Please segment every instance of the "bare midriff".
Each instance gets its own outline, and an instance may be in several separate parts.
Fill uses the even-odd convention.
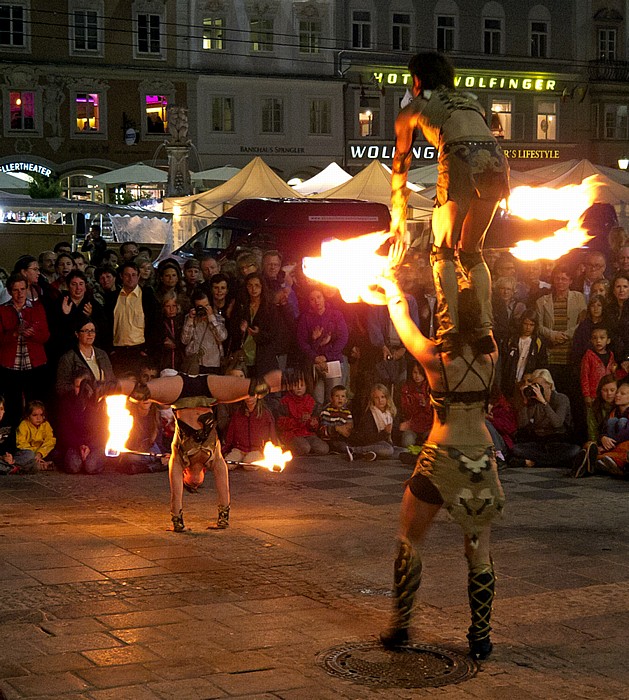
[[[472,404],[450,404],[447,409],[448,413],[445,424],[441,424],[437,416],[435,415],[432,428],[426,442],[446,446],[469,445],[492,445],[492,439],[485,423],[485,405],[477,402]]]

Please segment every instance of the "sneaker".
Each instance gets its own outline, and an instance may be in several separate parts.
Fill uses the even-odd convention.
[[[361,455],[360,456],[362,460],[370,462],[374,461],[377,459],[377,455],[375,452],[371,451],[367,451]]]
[[[588,453],[587,458],[587,469],[588,475],[594,474],[595,469],[595,465],[598,458],[598,448],[596,442],[590,442],[586,447]]]
[[[589,449],[584,449],[580,450],[575,459],[570,475],[573,478],[580,478],[589,472]]]
[[[346,452],[345,459],[350,462],[354,462],[354,455],[350,447],[346,447]]]
[[[597,471],[609,474],[616,476],[623,475],[623,469],[617,465],[615,461],[612,457],[608,456],[604,456],[596,460],[595,466]]]

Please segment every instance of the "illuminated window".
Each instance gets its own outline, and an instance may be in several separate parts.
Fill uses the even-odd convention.
[[[483,53],[490,55],[498,55],[502,53],[502,19],[496,18],[484,18],[483,39]]]
[[[212,108],[211,106],[212,121],[211,125],[212,131],[219,132],[234,132],[235,128],[234,123],[234,99],[231,97],[224,97],[216,96],[212,98]]]
[[[371,12],[362,10],[353,10],[352,15],[351,29],[352,35],[352,48],[371,48],[372,39],[371,34],[372,25],[371,24]]]
[[[137,49],[139,54],[144,54],[157,55],[161,54],[161,16],[154,14],[137,14]]]
[[[98,17],[96,11],[88,10],[75,10],[73,14],[74,28],[74,50],[79,51],[98,51]]]
[[[168,129],[167,113],[168,103],[167,97],[162,95],[145,95],[146,130],[147,134],[164,134]]]
[[[511,101],[492,101],[491,110],[491,117],[490,128],[495,138],[500,139],[512,139],[512,105]]]
[[[320,48],[322,33],[322,23],[318,20],[300,20],[299,25],[299,52],[305,54],[319,54]]]
[[[530,24],[530,56],[538,58],[544,58],[548,57],[548,25],[546,22],[538,21],[532,21]]]
[[[615,60],[617,57],[617,30],[613,28],[598,28],[598,60]]]
[[[10,129],[16,131],[30,131],[35,130],[35,93],[31,91],[11,91],[9,96],[10,112]]]
[[[309,134],[331,134],[331,101],[327,99],[312,99],[310,103]]]
[[[537,134],[536,138],[539,140],[557,140],[557,102],[539,102],[537,105]]]
[[[224,19],[219,17],[215,17],[211,18],[203,18],[203,36],[202,49],[210,51],[220,51],[224,49]]]
[[[258,18],[250,20],[250,30],[251,50],[255,52],[272,52],[274,44],[273,27],[273,19]]]
[[[604,110],[604,139],[610,139],[627,140],[628,136],[628,109],[627,105],[615,104],[606,104]]]
[[[25,47],[25,7],[21,5],[0,4],[0,45],[6,46]]]
[[[394,13],[392,20],[392,49],[395,51],[410,51],[411,43],[411,18],[409,14]]]
[[[455,47],[455,16],[437,16],[436,23],[437,40],[436,43],[437,50],[445,53],[453,51]]]
[[[358,122],[358,135],[363,138],[373,136],[378,136],[380,132],[380,98],[368,96],[361,92],[359,101]]]
[[[262,100],[262,108],[261,112],[262,120],[262,133],[283,133],[283,103],[281,99],[277,98],[266,98]]]
[[[97,132],[101,130],[100,119],[100,96],[96,93],[77,93],[75,98],[76,120],[76,128],[77,132]]]

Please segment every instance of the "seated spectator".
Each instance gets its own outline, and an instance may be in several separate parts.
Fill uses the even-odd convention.
[[[220,374],[223,354],[223,343],[227,338],[227,331],[224,320],[220,315],[214,314],[208,298],[204,291],[199,289],[192,293],[191,301],[192,305],[184,321],[181,336],[181,343],[184,348],[184,356],[183,367],[188,374]]]
[[[31,451],[23,450],[18,450],[16,444],[16,426],[11,424],[5,420],[5,401],[3,396],[0,396],[0,475],[15,474],[21,471],[24,473],[31,473],[37,471],[37,465],[35,457]]]
[[[309,454],[324,455],[329,452],[329,445],[317,436],[318,420],[314,414],[315,404],[314,398],[307,392],[306,381],[302,378],[290,387],[289,391],[281,398],[279,410],[280,415],[277,421],[277,430],[282,443],[296,456],[304,456]]]
[[[591,293],[585,316],[580,322],[576,329],[573,337],[572,352],[572,360],[575,365],[580,367],[583,357],[587,350],[591,348],[590,342],[592,330],[604,323],[603,316],[605,303],[605,299],[599,295]]]
[[[348,441],[353,429],[353,420],[351,412],[348,407],[347,389],[342,385],[336,385],[331,391],[330,402],[324,407],[319,416],[319,428],[318,433],[320,438],[328,443],[330,452],[343,454],[347,453]]]
[[[60,453],[60,465],[65,472],[75,474],[82,472],[89,474],[98,474],[104,470],[106,458],[105,447],[107,440],[107,417],[104,409],[105,403],[89,401],[81,390],[82,382],[92,377],[91,371],[86,367],[76,367],[71,376],[73,389],[71,393],[64,393],[59,403],[59,407],[64,419],[59,421],[57,446]]]
[[[163,331],[162,336],[161,351],[158,359],[161,370],[169,368],[170,369],[180,370],[182,366],[183,356],[183,346],[181,342],[181,335],[184,323],[184,319],[177,301],[177,296],[174,291],[163,295],[161,304],[162,318],[162,325]]]
[[[220,403],[215,406],[214,412],[217,426],[217,430],[220,440],[224,445],[224,440],[229,423],[233,415],[241,407],[236,403]],[[231,369],[225,372],[225,376],[232,376],[241,378],[245,378],[244,370],[235,368],[237,369]]]
[[[597,456],[593,465],[594,471],[615,476],[626,476],[629,472],[627,466],[627,459],[629,448],[629,385],[628,381],[622,381],[618,386],[614,399],[614,406],[605,424],[604,433],[601,437]]]
[[[514,394],[516,387],[525,375],[547,366],[547,355],[545,343],[538,334],[537,315],[534,310],[527,310],[522,315],[516,334],[512,336],[502,350],[501,361],[502,359],[501,386],[502,392],[507,398],[511,398]]]
[[[423,444],[432,426],[433,418],[433,410],[430,401],[429,387],[423,366],[416,361],[412,366],[411,378],[401,388],[401,405],[402,421],[399,427],[401,432],[400,445],[406,447],[417,444]]]
[[[597,395],[588,414],[587,430],[588,434],[588,440],[576,458],[571,473],[572,478],[579,478],[593,473],[596,461],[598,457],[600,441],[605,432],[607,419],[614,408],[614,401],[618,386],[615,376],[610,374],[602,377],[597,388]]]
[[[350,445],[347,449],[347,458],[350,462],[356,459],[362,459],[366,461],[373,461],[377,459],[388,459],[393,457],[395,453],[392,441],[393,422],[397,412],[392,400],[388,389],[382,384],[375,384],[370,393],[370,401],[364,414],[360,417],[356,426],[350,437]]]
[[[119,458],[119,464],[121,471],[130,474],[165,471],[167,469],[170,445],[164,444],[161,432],[161,419],[158,405],[151,400],[138,402],[127,401],[127,407],[133,418],[133,426],[126,445],[129,450],[148,453],[144,455],[122,453]]]
[[[94,346],[96,331],[95,324],[88,318],[79,321],[74,332],[74,347],[66,352],[60,359],[57,368],[56,389],[57,395],[61,398],[74,393],[75,387],[74,376],[82,369],[88,370],[97,382],[110,381],[115,379],[111,363],[106,352]]]
[[[241,465],[248,470],[258,470],[257,466],[250,463],[263,459],[263,452],[265,444],[269,441],[275,444],[279,442],[277,436],[274,418],[264,405],[263,401],[254,396],[244,399],[232,416],[228,426],[223,448],[229,471]]]
[[[20,466],[19,473],[25,473],[27,469],[32,468],[34,459],[35,471],[47,471],[55,469],[53,461],[47,459],[55,447],[56,443],[52,428],[46,418],[44,403],[38,400],[32,400],[27,405],[24,419],[17,428],[16,439],[17,450],[26,452],[19,457],[21,462],[23,459],[24,466]]]
[[[492,438],[496,452],[496,457],[499,468],[505,466],[513,446],[518,426],[517,413],[511,404],[499,389],[498,385],[494,383],[490,391],[490,401],[486,416],[486,424]]]
[[[521,389],[523,403],[518,414],[518,429],[517,440],[512,449],[512,457],[508,466],[547,467],[570,466],[581,448],[572,442],[572,418],[569,400],[567,396],[556,391],[552,376],[548,370],[540,369],[525,377]]]

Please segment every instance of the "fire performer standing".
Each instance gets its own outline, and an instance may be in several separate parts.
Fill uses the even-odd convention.
[[[433,52],[414,55],[409,62],[414,100],[400,111],[395,121],[396,147],[392,170],[392,212],[391,233],[397,242],[405,242],[406,226],[406,207],[408,199],[407,175],[412,159],[412,147],[417,129],[421,129],[428,142],[439,150],[436,207],[432,219],[434,242],[431,253],[431,261],[437,294],[438,337],[444,352],[457,352],[460,321],[455,254],[457,246],[459,263],[477,297],[480,308],[480,319],[474,342],[479,350],[490,353],[493,349],[490,274],[482,254],[482,244],[499,202],[509,195],[509,168],[503,152],[485,121],[483,108],[471,94],[457,91],[454,85],[454,68],[444,56]],[[393,264],[402,263],[399,257]],[[405,248],[399,247],[402,256]]]
[[[471,657],[484,660],[491,654],[490,623],[495,581],[493,563],[490,553],[490,522],[503,510],[504,496],[498,477],[492,439],[484,423],[490,387],[494,378],[497,352],[482,354],[472,346],[478,320],[478,309],[470,289],[461,291],[461,318],[459,352],[455,355],[443,352],[436,342],[425,338],[410,317],[406,298],[395,283],[382,278],[379,283],[385,294],[374,293],[373,303],[386,303],[393,323],[406,347],[425,369],[435,413],[435,420],[404,493],[398,535],[398,552],[394,567],[394,609],[391,627],[380,635],[386,649],[395,649],[407,643],[413,605],[422,574],[421,547],[430,525],[443,504],[453,519],[462,527],[465,538],[465,554],[468,561],[468,590],[471,618],[468,636]]]

